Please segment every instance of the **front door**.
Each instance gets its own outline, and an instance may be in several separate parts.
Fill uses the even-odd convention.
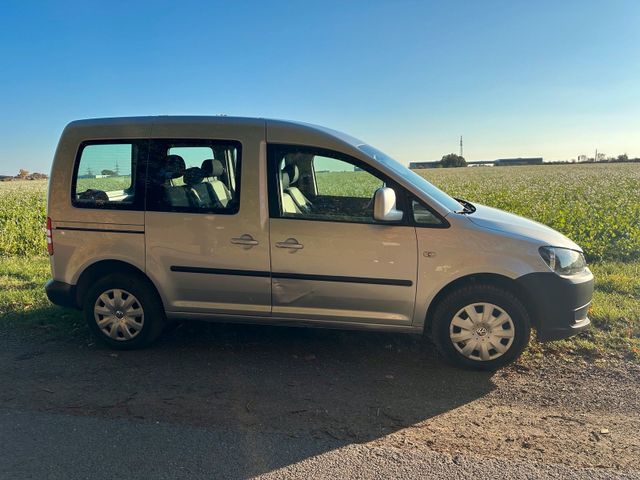
[[[385,184],[397,189],[381,174],[356,160],[339,153],[310,147],[272,145],[269,149],[270,225],[272,276],[272,311],[274,317],[319,320],[336,322],[407,325],[412,323],[416,289],[417,249],[415,228],[400,221],[394,224],[380,224],[373,220],[373,196],[375,191]]]
[[[264,130],[256,128],[255,134],[236,140],[208,140],[194,140],[175,138],[163,138],[152,142],[148,172],[147,207],[145,217],[147,274],[160,286],[167,311],[177,313],[232,314],[271,315],[271,294],[268,225],[266,221],[266,208],[261,208],[259,179],[260,161],[265,162],[262,146]]]

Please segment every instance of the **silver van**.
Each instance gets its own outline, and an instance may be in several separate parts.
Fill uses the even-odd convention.
[[[83,120],[70,123],[64,130],[56,151],[49,182],[47,236],[53,278],[45,286],[52,303],[81,309],[92,332],[110,347],[121,349],[139,348],[155,340],[169,322],[187,319],[426,333],[449,361],[463,367],[494,369],[516,359],[527,345],[532,326],[541,340],[561,339],[586,329],[594,282],[579,245],[544,225],[505,212],[451,197],[374,147],[340,132],[303,123],[260,119],[221,117],[146,117]]]

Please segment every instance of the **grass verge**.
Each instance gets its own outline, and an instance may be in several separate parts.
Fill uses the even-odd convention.
[[[5,332],[9,330],[19,330],[33,334],[41,333],[56,336],[64,332],[78,331],[82,325],[81,315],[77,310],[61,308],[51,304],[44,293],[44,284],[50,276],[50,270],[48,257],[37,256],[29,258],[21,257],[0,257],[0,332]]]

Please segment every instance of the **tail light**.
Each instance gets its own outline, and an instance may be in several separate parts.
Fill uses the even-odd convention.
[[[52,230],[52,225],[51,218],[47,216],[46,227],[46,233],[47,247],[48,253],[49,255],[53,255],[54,251],[53,243]]]

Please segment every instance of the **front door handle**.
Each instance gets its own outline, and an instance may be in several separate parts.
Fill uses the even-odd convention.
[[[275,246],[278,248],[283,248],[299,250],[305,247],[294,238],[289,238],[283,242],[276,242]]]
[[[259,242],[252,237],[252,236],[248,234],[244,234],[239,237],[237,237],[231,238],[231,243],[233,244],[249,246],[254,246],[259,244]]]

